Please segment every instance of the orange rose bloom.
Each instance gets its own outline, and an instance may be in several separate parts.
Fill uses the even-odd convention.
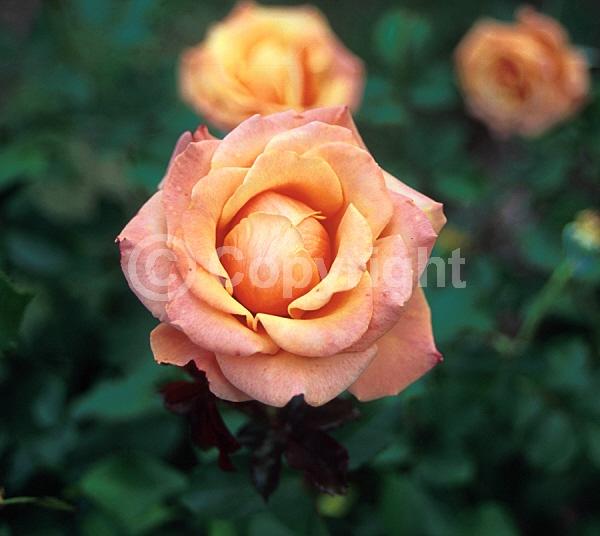
[[[151,335],[151,347],[158,362],[183,366],[192,360],[206,374],[213,394],[234,401],[253,399],[274,406],[283,406],[295,395],[303,394],[308,405],[322,405],[347,389],[363,401],[397,393],[441,360],[432,335],[429,307],[417,282],[445,219],[440,205],[382,171],[364,146],[346,106],[299,112],[290,111],[247,119],[222,140],[213,139],[204,127],[181,136],[161,187],[118,236],[122,267],[131,288],[161,322]]]
[[[492,20],[483,20],[477,23],[463,39],[456,50],[455,56],[457,73],[468,107],[472,114],[485,122],[493,131],[502,136],[515,133],[527,136],[537,135],[570,116],[582,105],[588,92],[589,84],[588,66],[583,55],[570,45],[567,34],[557,21],[538,13],[528,6],[517,10],[517,23],[506,24]]]
[[[235,127],[245,119],[257,113],[268,114],[291,109],[300,110],[333,105],[347,105],[355,109],[360,102],[364,81],[362,62],[347,50],[335,36],[321,13],[313,7],[263,7],[250,2],[241,2],[226,19],[211,28],[205,40],[182,54],[179,77],[181,94],[184,100],[218,127],[225,130]]]

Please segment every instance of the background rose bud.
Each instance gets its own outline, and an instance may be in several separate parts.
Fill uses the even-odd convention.
[[[346,107],[316,109],[300,114],[292,111],[246,120],[220,142],[201,129],[180,139],[162,187],[141,209],[119,236],[123,270],[133,291],[162,323],[151,333],[151,346],[157,361],[183,366],[191,360],[207,375],[211,390],[218,396],[233,401],[252,399],[279,407],[300,393],[310,405],[322,405],[348,389],[363,401],[397,393],[435,365],[441,357],[434,344],[428,307],[417,280],[424,267],[423,250],[427,257],[445,220],[441,205],[418,193],[381,170],[363,144]]]
[[[567,34],[558,22],[527,7],[518,10],[515,24],[509,24],[487,19],[477,22],[461,42],[455,52],[456,70],[470,112],[483,121],[494,131],[500,135],[518,134],[532,136],[540,134],[556,123],[574,114],[584,101],[589,89],[589,76],[587,63],[583,55],[569,43]]]
[[[225,20],[213,26],[202,43],[184,52],[180,65],[180,87],[183,98],[200,113],[221,129],[230,129],[255,113],[267,114],[290,109],[300,110],[332,105],[347,105],[354,109],[359,104],[363,88],[363,67],[361,61],[347,50],[333,33],[323,15],[315,8],[306,6],[296,7],[265,7],[249,2],[241,2]]]

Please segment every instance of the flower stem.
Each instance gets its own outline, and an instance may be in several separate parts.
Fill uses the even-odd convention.
[[[564,260],[557,266],[544,286],[536,297],[526,313],[525,317],[515,340],[520,348],[524,348],[529,345],[535,334],[539,326],[545,317],[549,310],[560,296],[564,288],[573,275],[575,266],[571,260]]]

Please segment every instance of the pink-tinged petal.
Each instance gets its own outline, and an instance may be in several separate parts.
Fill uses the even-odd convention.
[[[359,133],[351,114],[349,106],[345,105],[340,106],[336,106],[317,108],[305,111],[303,115],[306,123],[313,121],[318,121],[343,127],[351,131],[360,146],[366,149],[366,147]]]
[[[246,322],[248,326],[254,325],[254,317],[244,306],[231,296],[224,286],[222,280],[216,276],[208,272],[201,266],[196,263],[188,251],[183,240],[180,237],[180,233],[175,237],[171,237],[171,248],[176,256],[178,269],[179,273],[186,283],[190,290],[195,296],[208,305],[225,313],[241,316],[246,318]]]
[[[169,287],[169,296],[170,300],[166,308],[167,317],[170,324],[184,332],[194,343],[212,352],[244,356],[256,353],[275,353],[278,349],[277,345],[263,331],[256,332],[250,329],[235,317],[213,308],[200,300],[189,290],[189,284],[180,277],[178,270],[174,268],[171,274],[171,283]]]
[[[190,143],[171,163],[163,184],[163,205],[167,222],[168,233],[173,234],[179,225],[183,213],[190,203],[192,188],[209,172],[212,155],[220,142],[216,140],[207,140]]]
[[[436,348],[432,333],[430,311],[422,290],[418,288],[406,307],[397,324],[384,336],[377,341],[378,353],[367,369],[349,389],[359,400],[366,401],[397,394],[409,385],[415,381],[441,361],[442,357]]]
[[[193,361],[197,368],[205,372],[211,392],[221,399],[237,402],[250,400],[250,397],[231,384],[224,376],[213,353],[205,350],[196,345],[182,332],[165,323],[161,323],[150,333],[150,345],[156,361],[160,363],[166,363],[182,367]]]
[[[268,142],[276,135],[315,121],[341,126],[351,130],[360,144],[364,145],[357,130],[347,106],[336,106],[309,110],[301,113],[291,110],[266,116],[255,115],[240,124],[225,137],[215,152],[212,161],[212,168],[229,167],[250,167],[263,151]]]
[[[273,355],[258,354],[248,357],[239,357],[217,354],[217,361],[224,375],[230,382],[256,400],[265,404],[278,407],[285,406],[295,395],[303,395],[306,402],[313,406],[319,406],[328,402],[340,394],[360,376],[376,354],[376,346],[362,352],[342,353],[326,357],[309,357],[296,355],[283,351]]]
[[[177,141],[168,164],[166,173],[157,188],[162,189],[165,180],[176,157],[185,150],[190,143],[206,140],[215,140],[216,138],[209,133],[208,129],[205,125],[201,125],[192,133],[187,131],[180,135]]]
[[[264,327],[270,336],[280,348],[288,352],[304,356],[328,356],[341,352],[360,339],[367,329],[372,315],[373,305],[371,282],[371,278],[368,272],[364,272],[360,283],[354,288],[348,291],[336,294],[325,307],[319,310],[306,313],[302,319],[295,319],[265,314],[258,314],[257,319]]]
[[[168,175],[170,169],[176,157],[187,148],[187,146],[193,141],[192,132],[187,131],[180,135],[177,141],[167,167],[167,172],[165,176]],[[158,188],[162,188],[162,181],[161,183]]]
[[[352,145],[357,145],[358,143],[352,131],[346,128],[336,125],[332,125],[318,121],[314,121],[303,126],[280,133],[273,137],[266,145],[264,152],[268,152],[272,150],[287,151],[293,151],[299,154],[302,154],[317,146],[333,142],[341,142]]]
[[[553,52],[560,50],[566,46],[568,42],[568,36],[564,28],[555,19],[538,12],[530,6],[521,6],[516,13],[516,18],[518,22],[517,27],[519,31],[528,31],[533,33],[538,39],[549,47],[555,49]]]
[[[224,137],[219,147],[215,152],[212,162],[213,169],[224,167],[250,167],[258,156],[262,153],[269,140],[275,135],[304,124],[303,115],[292,110],[267,116],[254,115],[243,122]]]
[[[247,170],[242,168],[225,168],[211,171],[192,191],[192,201],[189,207],[186,206],[181,219],[184,240],[188,249],[198,264],[208,272],[223,278],[229,282],[229,276],[221,263],[216,249],[217,239],[217,225],[224,206],[229,198],[237,190],[244,180]],[[229,283],[228,290],[232,290]]]
[[[354,204],[367,220],[371,228],[373,237],[377,238],[389,221],[392,215],[393,209],[382,171],[372,157],[366,150],[344,143],[335,142],[318,146],[307,152],[306,156],[323,158],[331,167],[339,179],[343,190],[345,202]]]
[[[389,191],[394,210],[391,220],[383,231],[381,236],[385,237],[398,234],[402,236],[407,246],[413,261],[413,275],[416,282],[426,267],[429,257],[438,235],[426,215],[415,203],[411,198]]]
[[[308,217],[299,223],[296,227],[301,236],[305,248],[317,265],[321,276],[331,267],[331,246],[329,234],[317,217]]]
[[[259,212],[255,212],[242,220],[228,233],[223,242],[225,252],[221,259],[234,283],[234,297],[252,312],[261,312],[276,315],[286,315],[287,307],[295,298],[314,286],[319,280],[318,268],[310,255],[304,247],[302,236],[289,219],[284,216]]]
[[[261,193],[272,190],[301,201],[316,211],[322,212],[326,216],[334,215],[341,207],[343,202],[343,195],[339,180],[328,164],[323,159],[305,157],[290,151],[273,151],[259,156],[253,166],[248,172],[244,181],[231,197],[227,201],[222,212],[218,228],[224,228],[236,215],[241,208],[251,199]]]
[[[305,294],[290,303],[288,311],[292,318],[299,318],[307,311],[314,311],[320,309],[329,302],[334,294],[352,289],[358,285],[367,267],[367,263],[373,251],[373,242],[370,228],[368,222],[354,206],[350,203],[338,227],[336,238],[337,253],[328,273],[318,284]]]
[[[405,184],[388,173],[384,171],[385,183],[390,190],[413,200],[417,206],[424,212],[430,221],[433,227],[435,232],[439,234],[446,222],[446,218],[443,212],[443,204],[435,201]]]
[[[210,133],[206,125],[199,125],[193,133],[192,136],[192,141],[196,142],[208,140],[214,140],[221,141]]]
[[[235,226],[242,219],[255,212],[264,212],[264,213],[284,216],[290,220],[292,224],[297,226],[303,221],[313,216],[321,217],[319,213],[296,199],[271,191],[267,191],[254,197],[243,206],[231,223],[231,227]]]
[[[369,347],[394,326],[402,314],[407,303],[413,293],[414,281],[411,255],[401,235],[393,235],[376,240],[373,256],[370,261],[368,270],[372,278],[373,298],[373,313],[368,329],[361,339],[349,348],[353,351],[359,351]]]
[[[162,192],[158,191],[148,200],[117,237],[116,242],[119,246],[121,257],[121,267],[131,289],[154,316],[161,320],[165,319],[165,306],[168,300],[168,277],[175,258],[166,245],[167,236],[166,225],[162,204]]]
[[[323,81],[317,100],[313,106],[325,106],[342,102],[346,103],[350,109],[354,110],[358,109],[364,92],[365,70],[363,62],[358,58],[349,52],[342,46],[336,43],[334,51],[336,57],[335,66],[336,74],[327,81]]]
[[[181,54],[179,69],[179,88],[182,99],[203,116],[212,124],[223,131],[231,129],[242,121],[246,117],[254,113],[260,104],[245,86],[228,71],[225,65],[221,64],[214,52],[206,47],[202,43],[186,50]]]

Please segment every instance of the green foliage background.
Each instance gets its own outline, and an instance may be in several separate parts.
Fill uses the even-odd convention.
[[[319,496],[290,471],[267,506],[250,486],[244,454],[236,455],[237,473],[219,473],[214,454],[191,449],[183,422],[163,409],[156,387],[180,372],[153,364],[147,337],[155,322],[129,291],[119,268],[114,237],[159,183],[177,135],[201,122],[178,98],[174,76],[179,52],[202,38],[209,24],[227,14],[232,2],[135,0],[25,0],[0,2],[0,271],[0,340],[0,484],[9,500],[0,511],[0,535],[234,534],[478,535],[600,535],[600,306],[598,270],[576,273],[550,301],[534,341],[522,351],[511,352],[511,341],[551,273],[565,259],[562,230],[578,211],[600,202],[600,98],[596,76],[590,102],[580,116],[536,140],[495,142],[481,125],[467,118],[453,78],[451,52],[476,17],[487,15],[509,19],[517,3],[506,0],[317,1],[341,39],[365,61],[369,75],[366,98],[356,120],[379,164],[446,205],[449,224],[437,247],[441,256],[460,246],[466,257],[466,289],[428,287],[437,339],[446,361],[400,396],[361,405],[362,418],[338,432],[351,454],[351,489],[346,497]],[[537,5],[560,20],[591,55],[598,57],[600,6],[596,0],[550,0]],[[243,424],[240,416],[225,415],[233,430]]]

